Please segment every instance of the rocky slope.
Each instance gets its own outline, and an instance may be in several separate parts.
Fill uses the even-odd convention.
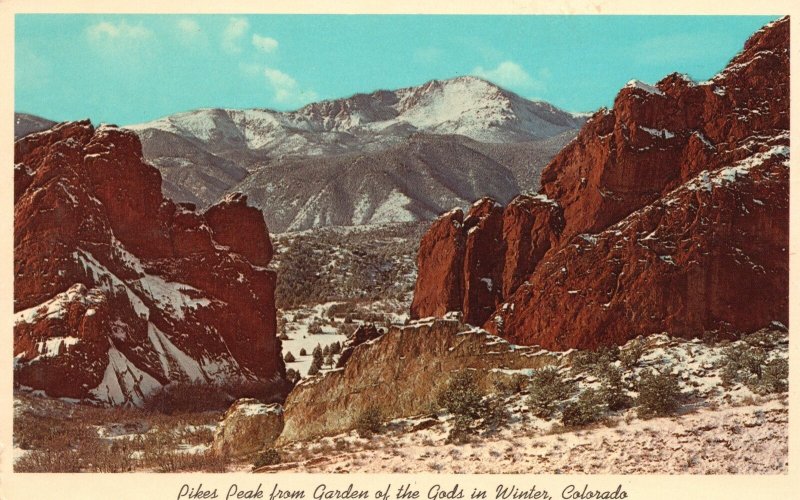
[[[95,400],[112,404],[139,404],[148,393],[174,381],[213,383],[284,378],[284,368],[276,335],[275,274],[267,269],[273,249],[260,211],[248,206],[244,197],[231,196],[203,213],[162,198],[160,172],[143,161],[139,140],[132,132],[112,127],[95,128],[88,122],[71,122],[23,138],[15,143],[14,268],[14,369],[16,386],[45,392],[48,396]]]
[[[751,331],[774,322],[788,323],[788,235],[789,23],[787,17],[758,31],[726,68],[710,81],[698,83],[675,73],[652,86],[634,80],[621,90],[612,109],[598,111],[543,171],[540,195],[519,197],[504,208],[487,199],[478,203],[464,216],[459,210],[442,216],[422,240],[418,261],[419,271],[411,317],[437,316],[448,310],[462,310],[470,323],[481,324],[515,343],[540,345],[553,349],[619,344],[638,335],[661,331],[688,337],[713,329],[724,332]]]
[[[145,157],[161,170],[165,180],[163,188],[168,198],[207,206],[231,190],[244,192],[263,211],[270,228],[278,233],[322,226],[429,220],[454,204],[466,206],[484,194],[506,201],[523,190],[539,188],[539,171],[573,136],[585,118],[566,113],[546,103],[530,101],[475,77],[463,77],[404,89],[361,94],[344,99],[314,103],[296,111],[206,109],[172,115],[152,122],[128,126],[141,137]]]
[[[723,471],[730,473],[785,470],[787,457],[787,390],[789,334],[785,329],[770,327],[732,341],[709,338],[687,340],[659,334],[636,338],[613,350],[556,352],[512,345],[479,329],[463,325],[455,319],[421,320],[377,336],[366,332],[339,369],[302,381],[288,397],[284,413],[284,430],[275,445],[285,462],[262,470],[438,472],[437,463],[447,471],[507,473],[528,467],[541,472],[654,472]],[[444,409],[440,395],[456,377],[465,369],[474,375],[475,392],[483,395],[483,409],[473,400],[478,415],[468,444],[451,441],[457,417]],[[660,384],[659,400],[672,396],[677,403],[668,419],[648,420],[654,416],[642,411],[647,376],[657,372],[674,380],[674,393]],[[550,386],[567,383],[572,388],[556,396],[560,401],[543,414],[537,379],[542,369],[558,374]],[[384,424],[375,429],[387,435],[371,438],[360,433],[359,417],[369,410],[377,413]],[[567,420],[568,407],[575,404],[595,407],[598,416],[577,423]],[[483,459],[452,460],[447,456],[473,453]],[[503,408],[501,419],[487,402],[491,400]],[[592,458],[588,451],[602,452],[603,459]],[[467,389],[455,394],[469,401]],[[600,398],[586,403],[587,393]],[[575,465],[569,458],[589,460]],[[620,390],[613,399],[607,395]]]
[[[284,428],[278,441],[286,443],[339,433],[353,428],[363,413],[372,408],[377,409],[384,420],[427,413],[434,408],[438,391],[447,384],[457,372],[466,369],[475,371],[478,375],[478,382],[483,388],[493,387],[494,381],[512,379],[514,370],[536,369],[555,363],[557,359],[549,353],[512,345],[483,331],[465,327],[456,317],[415,323],[408,326],[392,326],[387,333],[377,337],[366,335],[360,345],[354,345],[341,367],[323,375],[301,381],[288,396],[284,411]],[[504,374],[503,369],[512,370]]]
[[[24,113],[14,113],[14,136],[15,140],[32,133],[39,132],[48,129],[57,123],[35,115]]]
[[[336,156],[303,157],[287,159],[253,173],[233,188],[247,194],[256,206],[265,207],[265,217],[273,231],[296,231],[323,226],[375,224],[432,220],[448,206],[469,206],[475,199],[487,195],[506,202],[520,192],[520,186],[513,171],[503,163],[483,153],[481,143],[457,136],[415,135],[402,144],[375,153],[352,153]],[[541,169],[557,149],[547,149],[544,159],[532,163]],[[528,179],[534,183],[538,177],[535,166]]]

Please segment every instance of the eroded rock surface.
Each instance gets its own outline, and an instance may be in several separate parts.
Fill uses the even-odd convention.
[[[285,377],[275,332],[274,273],[264,268],[272,256],[269,235],[259,210],[247,206],[245,198],[232,196],[201,214],[186,204],[176,204],[162,197],[160,172],[142,160],[140,141],[133,132],[105,126],[96,128],[86,121],[60,124],[51,129],[25,137],[15,143],[14,272],[14,349],[15,383],[53,396],[96,400],[112,404],[140,404],[146,394],[173,381],[220,383],[241,380],[266,380]]]
[[[519,196],[503,209],[483,199],[474,208],[483,223],[471,226],[451,212],[435,222],[420,246],[418,276],[411,317],[438,316],[455,309],[463,312],[469,323],[481,325],[515,343],[540,345],[549,349],[587,348],[622,343],[637,336],[663,331],[687,338],[711,330],[734,332],[752,331],[775,322],[788,324],[789,106],[789,21],[786,17],[759,30],[723,71],[709,81],[697,83],[680,74],[671,74],[653,86],[634,80],[619,92],[612,109],[600,109],[543,171],[541,193],[534,197]],[[466,283],[486,283],[480,293]],[[493,206],[491,218],[481,207]],[[503,220],[498,238],[498,224],[487,221]]]

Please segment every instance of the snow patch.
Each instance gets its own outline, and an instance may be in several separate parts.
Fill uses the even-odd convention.
[[[639,80],[633,79],[626,83],[625,88],[633,88],[643,90],[649,94],[664,95],[664,94],[661,90],[654,86],[643,82]]]

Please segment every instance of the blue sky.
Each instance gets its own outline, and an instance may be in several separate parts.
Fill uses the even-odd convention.
[[[721,69],[754,31],[776,17],[766,16],[461,16],[288,15],[17,15],[15,22],[15,109],[57,120],[85,119],[122,125],[146,121],[176,112],[203,107],[295,109],[314,100],[337,98],[378,89],[391,89],[467,74],[481,76],[523,96],[542,99],[570,111],[591,111],[611,104],[619,88],[632,78],[653,82],[676,70],[703,81]]]

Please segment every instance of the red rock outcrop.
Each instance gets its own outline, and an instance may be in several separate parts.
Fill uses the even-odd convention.
[[[449,212],[436,221],[422,238],[418,258],[418,276],[411,309],[412,318],[443,316],[447,311],[462,310],[466,323],[482,325],[502,301],[527,278],[547,251],[556,243],[563,225],[560,207],[543,196],[521,195],[514,199],[505,209],[490,199],[484,198],[475,203],[464,218],[460,209]]]
[[[95,128],[87,121],[61,124],[15,142],[15,228],[14,333],[15,383],[58,397],[92,399],[113,404],[139,404],[147,393],[175,380],[215,383],[283,378],[285,374],[276,329],[274,298],[275,274],[265,268],[273,253],[261,212],[246,205],[246,199],[233,196],[202,214],[162,198],[160,173],[142,160],[141,146],[134,133],[111,127]]]
[[[775,322],[788,323],[788,169],[789,89],[789,23],[786,17],[758,31],[726,68],[710,81],[699,83],[674,73],[652,86],[634,80],[620,91],[611,110],[602,109],[589,119],[575,140],[565,147],[543,171],[540,199],[552,207],[549,213],[524,207],[524,196],[512,201],[503,213],[503,239],[482,256],[482,273],[502,274],[502,289],[495,312],[486,316],[475,314],[468,319],[506,337],[512,341],[558,349],[620,343],[638,335],[662,331],[681,336],[694,336],[708,330],[749,331]],[[426,274],[428,256],[421,251],[416,294],[431,298],[456,294],[457,289],[434,289],[444,281]],[[412,317],[440,313],[446,304],[428,299],[425,307],[412,308]],[[485,309],[485,300],[465,296],[460,310]],[[431,231],[426,236],[428,249],[440,244]],[[450,248],[453,262],[461,258]]]

